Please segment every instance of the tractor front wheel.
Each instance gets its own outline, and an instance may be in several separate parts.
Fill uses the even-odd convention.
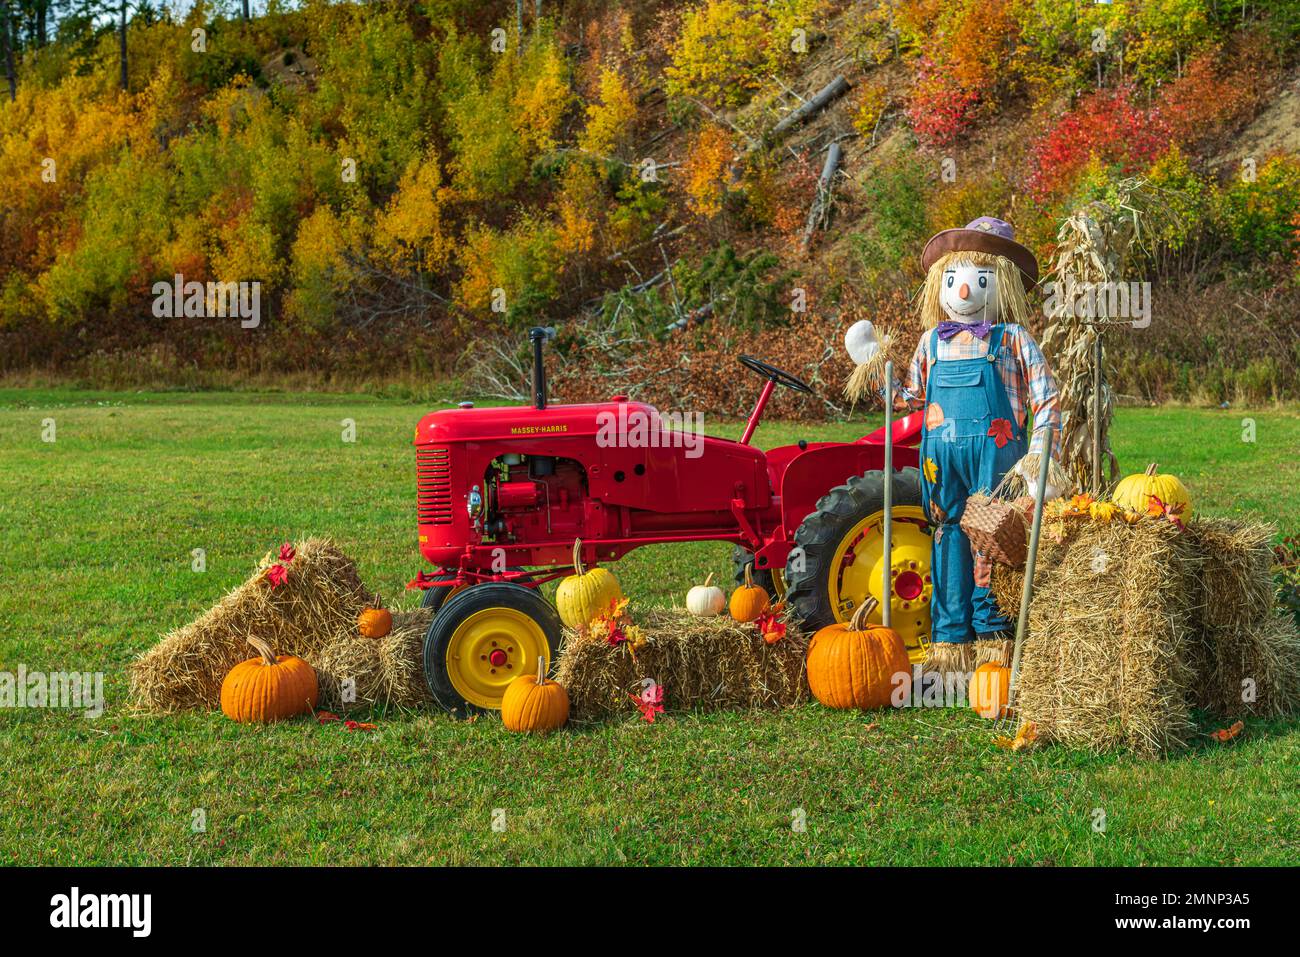
[[[431,608],[436,614],[450,598],[475,585],[471,584],[462,584],[431,587],[424,589],[421,601],[421,608]],[[507,571],[521,571],[518,567],[511,566]]]
[[[799,526],[785,572],[787,604],[810,632],[836,622],[847,622],[868,594],[883,604],[885,567],[891,575],[891,626],[903,638],[913,662],[925,658],[930,632],[929,601],[933,590],[930,571],[932,534],[921,507],[920,473],[916,468],[906,468],[894,475],[891,555],[887,561],[883,551],[884,475],[879,471],[868,472],[830,490]],[[880,609],[876,609],[867,620],[880,624]]]
[[[427,684],[436,703],[459,718],[481,710],[499,710],[507,685],[517,676],[536,673],[538,656],[543,657],[548,673],[560,645],[561,623],[555,610],[537,590],[513,583],[490,582],[470,587],[450,597],[433,619],[425,636],[424,667]]]

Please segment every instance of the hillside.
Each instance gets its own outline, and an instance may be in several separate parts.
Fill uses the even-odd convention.
[[[556,389],[568,399],[622,392],[720,413],[743,411],[754,390],[733,355],[752,351],[828,386],[816,401],[782,397],[779,414],[842,415],[835,389],[848,367],[838,342],[847,321],[867,315],[908,341],[920,249],[929,234],[985,214],[1008,219],[1046,264],[1065,213],[1131,175],[1145,179],[1175,213],[1147,240],[1136,280],[1154,283],[1151,328],[1115,336],[1109,355],[1118,391],[1139,399],[1261,402],[1300,395],[1300,95],[1297,91],[1300,0],[1248,5],[1210,0],[1131,0],[1099,5],[1027,0],[703,0],[699,3],[437,1],[420,3],[274,5],[247,22],[200,3],[182,17],[137,10],[126,25],[126,89],[116,28],[66,16],[42,39],[31,18],[14,20],[14,98],[0,105],[0,367],[15,380],[48,378],[102,385],[197,386],[246,383],[417,388],[452,377],[463,392],[510,394],[520,387],[523,331],[540,322],[558,325]],[[238,283],[256,315],[219,315],[206,285],[192,296],[183,284]],[[828,147],[843,151],[821,215],[807,228]],[[837,80],[846,89],[802,123],[789,124],[803,104]]]

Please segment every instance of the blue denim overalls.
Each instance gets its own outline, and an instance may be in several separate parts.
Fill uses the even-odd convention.
[[[934,526],[931,566],[934,585],[931,603],[931,642],[969,642],[976,636],[1008,628],[1009,620],[1001,615],[988,588],[975,587],[971,544],[959,526],[967,497],[974,492],[992,489],[1026,452],[1024,430],[1016,421],[996,361],[1002,349],[1003,323],[991,327],[987,357],[939,361],[937,329],[931,333],[930,352],[932,359],[925,390],[926,422],[921,441],[923,507]],[[1006,420],[1000,431],[1011,436],[1000,449],[990,429],[995,420]],[[942,409],[942,422],[931,412],[931,404]]]

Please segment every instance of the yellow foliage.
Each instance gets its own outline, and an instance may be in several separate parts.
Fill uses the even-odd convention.
[[[357,270],[349,258],[361,227],[358,217],[340,218],[329,206],[320,206],[300,224],[292,249],[291,275],[293,288],[286,300],[286,310],[290,317],[305,325],[320,328],[327,327],[346,291],[357,279]]]
[[[616,153],[626,142],[636,115],[635,99],[619,71],[605,67],[601,71],[599,85],[599,101],[588,105],[586,127],[579,141],[579,147],[588,152],[603,156]]]
[[[525,145],[539,154],[555,149],[555,136],[574,97],[569,81],[568,69],[560,49],[554,42],[534,42],[528,46],[520,61],[520,66],[514,78],[514,92],[513,99],[515,128]]]
[[[453,243],[444,223],[444,209],[451,193],[443,184],[437,155],[432,150],[424,157],[412,163],[401,179],[398,190],[375,222],[373,240],[375,258],[397,269],[419,272],[440,269],[448,262]]]
[[[889,97],[887,89],[879,83],[866,83],[861,88],[852,116],[852,125],[862,135],[869,138],[873,135],[880,119],[889,105]]]
[[[699,97],[717,104],[738,105],[744,103],[767,78],[788,68],[797,54],[795,47],[796,29],[811,33],[825,4],[822,0],[708,0],[684,15],[680,35],[671,49],[671,62],[665,70],[667,92],[675,96]]]
[[[470,227],[458,249],[458,261],[462,268],[462,276],[455,288],[455,303],[468,314],[478,316],[497,314],[509,321],[520,315],[526,315],[555,294],[562,258],[554,226],[537,218],[527,217],[504,231],[481,225]]]

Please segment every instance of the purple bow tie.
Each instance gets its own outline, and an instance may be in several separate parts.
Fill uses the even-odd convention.
[[[948,320],[941,321],[936,328],[941,340],[949,340],[960,332],[967,331],[979,339],[986,339],[991,329],[991,323],[986,319],[976,324],[969,324]]]

